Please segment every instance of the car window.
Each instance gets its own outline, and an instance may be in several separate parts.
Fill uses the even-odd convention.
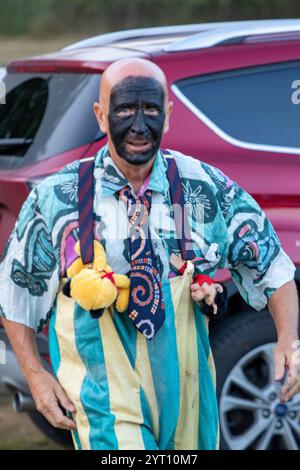
[[[5,103],[0,105],[0,168],[14,168],[34,163],[34,162],[95,141],[104,136],[99,129],[93,110],[93,101],[98,101],[99,83],[99,74],[83,74],[69,73],[43,74],[9,73],[4,78],[6,90]]]
[[[217,132],[221,131],[231,137],[240,141],[256,144],[271,146],[300,148],[300,134],[299,130],[300,106],[295,98],[296,91],[293,86],[300,78],[300,61],[292,62],[280,63],[235,70],[184,79],[175,83],[175,90],[179,89],[184,98],[185,103],[199,118],[203,120]]]
[[[0,154],[15,155],[24,156],[26,152],[28,145],[32,143],[44,116],[48,100],[48,88],[47,81],[41,78],[33,78],[17,86],[7,93],[5,105],[0,108]]]

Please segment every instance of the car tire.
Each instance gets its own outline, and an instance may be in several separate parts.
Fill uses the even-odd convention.
[[[226,319],[215,326],[211,333],[211,345],[216,366],[217,380],[217,394],[219,406],[220,422],[220,447],[225,450],[250,449],[298,449],[300,445],[300,412],[296,411],[299,407],[299,398],[294,398],[285,405],[280,404],[279,397],[280,383],[274,381],[274,372],[273,351],[277,336],[275,326],[270,314],[266,311],[259,312],[253,311],[248,311]]]
[[[32,421],[35,425],[42,433],[55,442],[55,443],[65,447],[72,447],[72,441],[71,432],[61,429],[55,428],[37,411],[30,411],[28,414]]]

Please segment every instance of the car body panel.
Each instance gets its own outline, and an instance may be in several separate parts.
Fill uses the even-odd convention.
[[[150,59],[149,55],[140,51],[137,51],[112,47],[96,47],[94,48],[85,48],[81,50],[63,50],[61,51],[23,59],[11,61],[7,66],[8,71],[13,71],[24,72],[29,70],[34,71],[43,72],[51,70],[51,72],[76,71],[87,73],[101,72],[111,63],[119,59],[140,57]]]

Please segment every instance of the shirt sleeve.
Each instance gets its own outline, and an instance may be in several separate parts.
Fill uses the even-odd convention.
[[[223,187],[221,199],[221,205],[226,223],[228,240],[227,250],[227,258],[224,266],[230,270],[234,281],[240,293],[246,302],[256,310],[261,310],[266,307],[267,303],[273,292],[287,282],[294,279],[295,271],[295,266],[283,249],[271,223],[255,200],[237,184],[227,179],[227,183]],[[226,175],[221,176],[226,179]]]
[[[38,193],[35,188],[29,195],[22,207],[14,228],[6,245],[0,266],[0,315],[9,320],[20,323],[37,331],[41,330],[46,323],[51,313],[58,289],[59,283],[59,268],[51,238],[46,221],[40,209],[38,201]]]

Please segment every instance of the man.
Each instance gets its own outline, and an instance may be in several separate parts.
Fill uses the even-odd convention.
[[[241,293],[247,302],[257,309],[262,309],[267,304],[277,328],[278,340],[275,350],[275,380],[281,380],[287,367],[289,375],[281,391],[281,400],[285,401],[300,391],[300,378],[293,360],[293,342],[298,339],[298,305],[293,264],[282,249],[271,225],[253,199],[217,169],[174,151],[169,156],[159,148],[162,135],[168,131],[172,103],[168,101],[167,82],[162,70],[144,58],[116,61],[101,76],[100,101],[93,106],[101,130],[107,134],[109,144],[96,155],[94,174],[95,182],[94,210],[95,216],[95,235],[104,245],[109,264],[115,272],[130,274],[136,268],[132,251],[137,239],[127,237],[128,216],[122,201],[125,195],[135,203],[152,196],[149,228],[152,247],[148,249],[151,276],[157,272],[156,285],[158,298],[155,315],[145,321],[153,302],[141,313],[129,307],[130,315],[107,311],[96,321],[61,293],[60,281],[74,257],[74,245],[78,238],[78,206],[77,195],[79,162],[75,162],[44,181],[29,196],[23,207],[5,252],[0,272],[0,300],[3,322],[30,388],[38,410],[55,426],[73,431],[76,448],[113,449],[143,448],[148,449],[213,449],[218,447],[218,424],[213,379],[213,367],[204,320],[197,302],[202,296],[194,284],[190,293],[186,287],[192,284],[190,274],[179,275],[171,261],[180,253],[180,240],[176,239],[176,217],[170,212],[172,185],[167,176],[169,157],[175,160],[189,213],[188,217],[192,234],[195,271],[213,276],[218,268],[228,267]],[[34,333],[45,324],[49,317],[53,368],[59,382],[41,367]],[[140,326],[139,318],[148,323],[155,318],[151,339]],[[191,295],[195,301],[192,316],[188,306]],[[131,275],[131,303],[133,299],[135,277]],[[117,205],[121,200],[123,210],[115,217]],[[113,234],[117,221],[120,234]],[[182,279],[189,283],[182,286]]]

